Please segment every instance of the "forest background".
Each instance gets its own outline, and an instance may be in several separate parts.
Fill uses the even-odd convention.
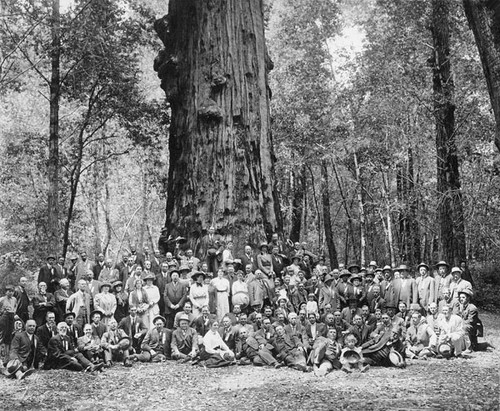
[[[435,55],[431,25],[433,14],[432,1],[354,0],[266,0],[265,5],[266,41],[274,67],[270,74],[272,130],[279,201],[283,217],[284,238],[305,242],[313,253],[326,255],[332,266],[344,262],[417,265],[421,260],[432,264],[442,258],[439,206],[445,201],[438,188],[433,59]],[[111,259],[133,244],[155,250],[165,219],[166,187],[169,163],[168,140],[169,108],[152,63],[162,47],[152,25],[169,10],[165,0],[0,1],[0,191],[0,227],[1,283],[14,280],[22,273],[35,272],[50,251],[54,223],[62,234],[62,253],[87,251],[92,257],[103,251]],[[453,133],[460,184],[463,232],[467,259],[480,292],[476,300],[482,307],[497,304],[500,231],[497,221],[500,213],[499,154],[495,144],[495,121],[476,43],[460,1],[450,1],[450,58],[454,87],[455,119]],[[60,167],[53,169],[53,128],[58,125],[57,153]],[[58,215],[47,213],[49,201],[58,201]],[[58,117],[54,119],[54,93],[58,92]],[[54,77],[56,56],[59,62],[58,76]]]

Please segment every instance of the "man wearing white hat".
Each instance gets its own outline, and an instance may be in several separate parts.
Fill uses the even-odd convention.
[[[470,282],[462,279],[462,270],[458,267],[453,267],[451,272],[453,279],[450,284],[449,288],[450,288],[451,297],[452,301],[452,305],[458,304],[459,300],[459,293],[464,290],[470,290],[472,294],[472,286]]]

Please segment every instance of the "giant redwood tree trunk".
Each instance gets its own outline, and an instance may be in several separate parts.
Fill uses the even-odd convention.
[[[474,35],[480,56],[494,114],[496,122],[496,130],[495,143],[498,150],[500,151],[500,2],[497,0],[463,0],[464,7],[467,18]]]
[[[438,215],[440,230],[439,240],[441,257],[447,260],[451,264],[458,264],[459,260],[466,257],[465,233],[457,151],[455,139],[455,118],[454,87],[450,55],[450,0],[432,0],[432,32],[434,49],[433,72],[434,113],[436,121],[437,180],[438,202]]]
[[[274,178],[274,157],[270,132],[268,74],[272,64],[268,57],[265,44],[262,0],[169,0],[169,14],[155,23],[155,28],[165,47],[159,54],[154,64],[172,111],[169,140],[170,162],[167,191],[166,218],[166,231],[172,235],[184,235],[194,240],[209,226],[213,224],[224,233],[232,234],[240,245],[247,241],[256,243],[275,231],[281,231],[280,212]]]

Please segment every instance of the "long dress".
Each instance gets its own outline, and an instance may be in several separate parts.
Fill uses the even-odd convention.
[[[217,277],[212,280],[212,284],[217,291],[217,317],[219,321],[229,312],[229,292],[230,286],[229,281],[225,278],[221,278]]]
[[[117,304],[116,298],[113,294],[109,293],[98,293],[94,298],[94,310],[98,310],[102,312],[102,317],[101,321],[104,325],[108,326],[109,320],[113,317],[116,310]]]
[[[191,285],[189,295],[190,300],[192,304],[193,314],[197,316],[201,315],[201,308],[204,306],[208,306],[209,300],[208,286],[205,284],[199,284],[195,282]]]
[[[241,306],[242,310],[243,310],[249,305],[249,301],[248,284],[242,281],[237,280],[233,283],[232,288],[232,302],[233,306],[237,304]]]
[[[149,286],[145,285],[142,289],[147,293],[149,302],[154,304],[150,307],[148,311],[149,321],[149,325],[150,329],[154,327],[153,322],[154,318],[159,315],[159,307],[158,303],[160,299],[160,293],[158,287],[154,285]]]
[[[225,343],[219,333],[209,330],[203,338],[203,343],[204,347],[200,355],[200,359],[204,361],[207,368],[217,368],[233,364],[231,362],[234,358],[234,354]]]

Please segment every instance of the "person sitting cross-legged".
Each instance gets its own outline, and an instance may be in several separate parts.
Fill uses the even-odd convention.
[[[113,361],[123,361],[123,365],[126,367],[131,367],[132,365],[129,358],[129,352],[131,348],[131,338],[127,335],[123,329],[119,329],[117,322],[113,317],[108,321],[109,330],[103,334],[101,341],[101,346],[104,350],[105,364],[106,367],[113,365]]]
[[[92,325],[87,323],[84,327],[84,335],[78,338],[77,341],[78,351],[85,356],[85,358],[95,364],[102,362],[104,359],[104,354],[103,350],[101,346],[101,339],[96,335],[92,335]]]
[[[342,350],[340,357],[340,362],[342,365],[342,370],[347,373],[351,373],[353,369],[359,369],[359,371],[363,372],[367,371],[371,367],[368,365],[364,365],[364,361],[361,347],[356,347],[357,341],[357,337],[353,334],[349,334],[344,338],[345,346]]]
[[[179,327],[173,331],[172,336],[171,349],[172,347],[172,359],[179,360],[185,362],[196,359],[198,352],[198,338],[196,330],[190,327],[189,328],[190,320],[187,314],[181,315],[178,318]]]
[[[153,320],[154,328],[148,331],[141,345],[141,353],[132,355],[131,358],[142,362],[163,362],[171,358],[171,352],[172,330],[165,328],[166,320],[163,316],[156,316]]]
[[[422,315],[418,312],[414,312],[411,316],[411,322],[406,334],[406,349],[405,351],[408,358],[413,359],[425,359],[434,355],[436,349],[437,339],[436,333],[435,333],[433,328],[426,322],[422,320]]]

